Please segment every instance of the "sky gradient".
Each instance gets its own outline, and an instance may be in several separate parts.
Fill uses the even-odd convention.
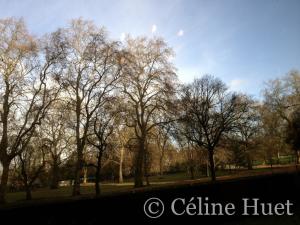
[[[300,0],[208,0],[204,1],[196,0],[112,0],[108,1],[92,0],[55,0],[51,1],[39,0],[0,0],[0,18],[11,17],[23,17],[32,33],[38,36],[53,31],[59,27],[66,26],[71,19],[82,17],[94,21],[97,25],[106,27],[112,38],[122,40],[127,33],[134,35],[159,36],[163,37],[174,50],[176,54],[174,62],[178,70],[179,79],[183,82],[188,82],[204,74],[211,74],[220,78],[234,91],[243,91],[258,98],[265,81],[285,74],[292,69],[300,69]]]

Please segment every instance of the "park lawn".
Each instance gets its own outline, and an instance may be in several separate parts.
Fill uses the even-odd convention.
[[[59,187],[58,189],[42,188],[37,189],[33,191],[32,192],[32,196],[33,200],[32,201],[44,199],[51,199],[68,198],[71,196],[72,192],[72,188],[71,186],[67,186],[65,187]],[[125,183],[121,184],[102,184],[101,186],[101,190],[103,195],[116,192],[127,191],[133,188],[133,184],[131,183]],[[26,196],[25,192],[16,192],[12,193],[8,193],[7,196],[7,202],[10,203],[25,201]],[[94,195],[95,193],[94,186],[93,184],[89,184],[87,185],[82,185],[81,188],[81,194],[84,195]]]
[[[165,174],[161,176],[159,175],[149,177],[150,187],[156,187],[172,185],[179,185],[184,183],[195,182],[207,182],[211,179],[201,174],[195,174],[195,179],[191,180],[190,175],[184,172],[178,172],[180,173]],[[293,169],[295,167],[284,167],[274,168],[272,169],[267,167],[265,168],[256,168],[250,171],[245,169],[232,171],[228,170],[218,170],[216,174],[219,180],[223,180],[241,177],[253,176],[257,175],[270,173],[284,171]],[[41,188],[37,189],[32,192],[33,201],[38,201],[44,199],[59,199],[70,198],[72,191],[72,186],[67,186],[65,187],[61,187],[57,189]],[[115,183],[111,183],[105,182],[101,184],[102,195],[112,194],[113,193],[126,192],[134,190],[133,187],[133,179],[127,179],[123,184]],[[25,201],[25,192],[15,192],[13,193],[7,193],[7,199],[8,203],[16,203]],[[81,192],[83,196],[92,196],[95,194],[94,187],[94,183],[89,183],[81,186]]]

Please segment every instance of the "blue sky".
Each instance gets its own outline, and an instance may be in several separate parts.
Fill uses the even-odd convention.
[[[300,69],[300,0],[201,0],[112,0],[108,1],[92,0],[0,0],[0,18],[11,17],[24,17],[30,31],[37,35],[53,31],[58,27],[65,26],[71,19],[80,17],[94,21],[98,25],[106,27],[112,38],[121,39],[127,33],[133,35],[162,36],[174,50],[176,54],[174,62],[178,70],[179,79],[184,82],[188,82],[201,75],[209,73],[222,79],[232,90],[245,92],[258,97],[265,81],[285,74],[292,69]]]

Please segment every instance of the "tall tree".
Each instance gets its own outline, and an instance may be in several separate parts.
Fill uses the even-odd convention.
[[[76,148],[77,160],[74,173],[74,178],[73,195],[80,195],[80,177],[83,166],[83,159],[84,151],[87,140],[88,132],[93,116],[98,108],[102,106],[106,95],[113,90],[117,81],[121,74],[122,56],[117,43],[108,40],[106,33],[103,28],[97,28],[92,22],[79,19],[72,21],[69,27],[62,30],[65,36],[65,40],[68,46],[68,53],[66,57],[68,71],[64,75],[62,81],[65,87],[66,92],[68,95],[69,103],[74,111],[75,123]]]
[[[128,38],[126,44],[126,50],[128,54],[127,58],[128,62],[122,82],[122,88],[127,101],[127,125],[134,128],[136,139],[138,143],[138,147],[135,156],[135,170],[134,179],[135,187],[139,187],[143,186],[143,179],[145,172],[145,163],[147,152],[147,146],[149,133],[155,126],[168,122],[164,115],[168,108],[171,96],[174,95],[174,82],[176,79],[175,71],[171,62],[170,63],[170,58],[173,54],[171,49],[167,47],[166,43],[160,39],[154,39],[138,38],[134,39]]]
[[[3,168],[0,187],[0,203],[5,202],[5,196],[7,185],[10,163],[16,156],[21,154],[28,144],[37,127],[41,124],[52,102],[56,100],[59,90],[55,84],[54,79],[54,75],[60,71],[58,60],[63,53],[63,48],[54,45],[50,52],[48,47],[48,43],[39,43],[29,34],[23,21],[14,19],[5,19],[0,21],[0,82],[1,108],[0,112],[1,120],[0,161]]]
[[[89,144],[96,148],[97,152],[96,153],[96,165],[93,166],[96,168],[95,179],[95,191],[97,196],[101,194],[100,185],[100,178],[102,166],[102,162],[104,154],[108,154],[107,151],[112,148],[111,146],[112,140],[111,140],[113,133],[115,124],[116,114],[116,109],[113,108],[114,103],[112,98],[109,98],[108,102],[103,108],[98,108],[93,119],[92,131],[88,138]]]
[[[164,124],[156,127],[158,128],[154,130],[153,135],[155,140],[156,146],[159,151],[159,172],[161,176],[163,175],[164,165],[164,161],[167,149],[170,139],[170,134],[171,128],[170,124]]]
[[[17,164],[20,168],[19,169],[19,177],[20,179],[23,183],[25,189],[26,195],[26,200],[31,200],[32,198],[32,190],[34,183],[38,178],[41,173],[42,173],[45,166],[45,159],[48,146],[44,143],[43,144],[43,139],[42,139],[38,137],[33,137],[31,140],[35,142],[27,145],[25,149],[21,152],[18,158]]]
[[[257,142],[258,141],[254,139],[259,136],[260,124],[260,120],[258,108],[258,104],[252,99],[248,96],[243,96],[243,101],[247,102],[247,107],[245,112],[241,117],[237,123],[236,130],[235,128],[234,132],[239,140],[243,150],[246,157],[247,165],[248,169],[250,170],[253,168],[252,163],[251,153],[250,150],[255,146],[255,142]]]
[[[203,147],[207,150],[209,158],[211,176],[212,181],[216,181],[214,156],[215,150],[225,132],[229,132],[236,124],[236,123],[242,116],[246,110],[247,104],[243,102],[241,97],[235,94],[228,92],[224,83],[218,79],[208,75],[195,79],[192,83],[184,86],[182,90],[182,94],[181,98],[183,111],[181,119],[188,129],[188,136],[190,140],[197,144],[200,148]]]
[[[291,116],[291,120],[287,127],[286,128],[286,132],[287,134],[286,139],[287,143],[291,144],[292,148],[296,153],[296,166],[299,161],[299,156],[298,152],[300,151],[300,111],[299,107],[297,111],[296,109]]]
[[[69,113],[70,111],[66,105],[63,101],[58,101],[53,104],[48,113],[45,117],[45,120],[43,124],[40,129],[41,130],[41,134],[44,139],[44,141],[48,146],[47,150],[49,155],[46,161],[51,167],[50,172],[51,176],[50,187],[52,189],[57,189],[59,184],[60,176],[60,169],[61,165],[68,155],[70,155],[70,147],[72,147],[73,141],[74,143],[70,125]]]
[[[264,90],[264,106],[268,108],[269,111],[278,114],[283,120],[288,128],[293,126],[292,116],[293,117],[295,110],[296,112],[300,105],[300,72],[296,70],[292,70],[283,77],[271,80],[267,83],[267,87]],[[299,155],[299,151],[295,151],[296,164],[297,162],[298,164],[300,159]],[[283,137],[284,140],[288,137]]]

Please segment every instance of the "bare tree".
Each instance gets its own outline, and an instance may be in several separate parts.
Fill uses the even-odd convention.
[[[254,140],[259,136],[260,124],[260,120],[258,108],[258,103],[257,103],[249,97],[247,96],[243,96],[244,100],[243,101],[248,105],[245,112],[241,117],[238,122],[235,130],[234,131],[237,137],[240,141],[240,143],[243,147],[243,150],[245,154],[247,162],[247,166],[249,170],[253,169],[252,162],[251,154],[250,149],[251,151],[251,146],[253,147],[257,141],[258,140]]]
[[[283,77],[277,79],[271,80],[267,83],[267,87],[264,90],[264,103],[265,107],[267,107],[269,111],[278,114],[285,122],[287,127],[292,127],[292,118],[295,112],[299,108],[300,104],[300,74],[298,70],[293,70]],[[300,150],[293,149],[295,150],[296,165],[300,159],[299,154]],[[282,137],[285,139],[287,137]]]
[[[106,32],[101,28],[96,27],[92,22],[79,19],[72,21],[69,28],[63,30],[65,35],[65,39],[68,45],[68,55],[66,55],[68,72],[64,74],[62,81],[68,94],[69,103],[74,111],[77,161],[75,168],[75,173],[73,191],[73,195],[80,195],[80,176],[83,165],[83,158],[88,132],[93,116],[98,108],[102,106],[106,95],[114,89],[114,85],[121,73],[122,55],[118,49],[118,43],[109,41],[106,36]]]
[[[266,88],[263,91],[265,99],[265,105],[269,107],[271,111],[275,111],[288,123],[290,123],[290,118],[293,112],[293,110],[298,108],[300,104],[300,75],[299,71],[293,70],[283,77],[268,81]]]
[[[114,129],[116,111],[113,107],[113,99],[109,97],[109,102],[103,108],[98,108],[93,119],[92,133],[88,136],[88,143],[94,147],[95,147],[97,151],[96,156],[97,160],[96,161],[96,165],[93,166],[96,168],[95,181],[95,191],[97,196],[101,194],[100,185],[100,177],[102,166],[102,162],[104,154],[108,154],[107,151],[112,148],[111,146],[112,140],[111,140]]]
[[[117,140],[117,146],[114,150],[114,156],[115,160],[113,160],[119,167],[119,183],[123,183],[123,172],[124,170],[126,157],[128,153],[128,146],[127,146],[131,139],[134,135],[134,132],[132,128],[127,127],[124,123],[124,113],[121,111],[116,115],[117,117],[115,125],[115,133]],[[120,104],[120,99],[119,102],[118,104]],[[122,108],[124,107],[119,107]]]
[[[128,134],[128,130],[125,129],[127,128],[119,124],[119,126],[117,126],[116,131],[119,142],[118,148],[117,149],[118,151],[117,156],[118,160],[117,163],[119,166],[119,183],[123,183],[123,173],[124,161],[124,157],[125,153],[126,145],[129,139]]]
[[[182,97],[181,95],[183,113],[182,114],[182,120],[188,129],[188,138],[200,147],[204,147],[208,152],[212,182],[216,180],[214,156],[215,149],[224,133],[230,131],[236,123],[242,116],[246,110],[246,105],[242,100],[242,98],[234,94],[229,93],[223,83],[219,79],[206,75],[199,79],[195,79],[193,83],[184,86],[182,90]]]
[[[286,138],[286,142],[290,144],[293,150],[298,153],[300,150],[300,108],[298,108],[298,109],[294,111],[291,117],[291,121],[290,122],[286,128],[286,134],[287,132]],[[298,157],[299,157],[297,153],[296,162],[296,168],[299,161]]]
[[[163,175],[164,165],[164,161],[167,149],[170,139],[170,134],[171,128],[170,124],[164,124],[156,127],[158,128],[154,130],[153,134],[156,145],[159,151],[159,172],[161,176]]]
[[[5,196],[7,184],[10,163],[16,156],[21,154],[29,142],[37,126],[39,126],[44,118],[51,103],[55,101],[60,90],[55,86],[53,79],[50,86],[51,77],[59,71],[58,60],[63,51],[61,48],[53,48],[51,52],[48,50],[47,45],[39,44],[28,32],[22,20],[8,19],[0,20],[0,82],[1,108],[0,112],[1,118],[0,160],[3,168],[0,187],[0,203],[5,202]]]
[[[190,174],[190,179],[195,179],[195,173],[198,161],[198,156],[200,155],[196,153],[196,149],[199,153],[199,151],[196,147],[194,142],[191,141],[191,137],[190,136],[191,134],[190,129],[187,123],[185,123],[179,118],[176,122],[172,123],[172,128],[170,132],[177,143],[180,149],[180,152],[183,153],[186,165],[187,172]],[[183,110],[182,108],[181,111]]]
[[[70,153],[70,146],[72,146],[73,137],[69,124],[68,126],[69,120],[69,113],[70,111],[66,105],[61,101],[57,101],[51,108],[46,116],[43,124],[40,129],[41,129],[41,134],[44,140],[48,147],[47,150],[49,154],[49,159],[46,160],[49,165],[50,163],[51,169],[51,174],[50,189],[57,189],[58,187],[60,176],[60,166]]]
[[[41,173],[42,173],[45,166],[45,160],[46,150],[47,146],[43,143],[43,140],[37,137],[33,137],[35,138],[30,139],[35,142],[33,143],[28,144],[24,150],[19,154],[18,160],[16,164],[20,167],[19,170],[19,176],[20,180],[22,180],[25,190],[26,194],[26,200],[31,200],[32,198],[32,189],[34,184]]]
[[[155,126],[169,122],[165,119],[164,114],[168,107],[168,103],[174,91],[174,81],[176,78],[173,66],[170,62],[170,57],[173,55],[171,49],[167,47],[165,42],[160,39],[147,40],[146,38],[142,38],[132,39],[128,38],[126,48],[127,52],[129,53],[127,57],[128,62],[122,82],[123,86],[123,92],[126,98],[127,104],[127,126],[135,128],[135,135],[138,142],[138,148],[135,157],[135,172],[134,177],[135,187],[139,187],[143,186],[143,177],[145,173],[145,162],[147,151],[147,141],[149,133]]]

